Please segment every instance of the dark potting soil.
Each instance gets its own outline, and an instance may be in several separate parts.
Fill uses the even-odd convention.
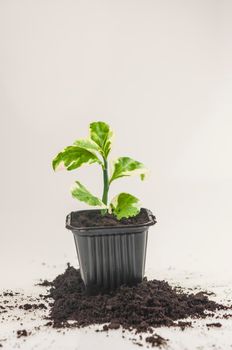
[[[54,327],[69,326],[67,321],[71,320],[75,321],[75,326],[80,327],[96,324],[101,324],[110,323],[104,326],[101,330],[116,329],[120,326],[125,329],[134,330],[137,332],[144,332],[151,331],[151,327],[167,326],[169,327],[178,326],[183,329],[187,326],[191,326],[191,322],[176,321],[190,317],[195,318],[206,318],[206,312],[212,313],[218,309],[226,309],[228,308],[211,300],[202,291],[195,294],[187,294],[170,286],[167,282],[163,281],[153,280],[147,281],[146,279],[141,283],[135,286],[122,286],[116,290],[106,294],[100,294],[93,296],[87,295],[80,275],[80,271],[68,265],[66,271],[54,279],[53,286],[50,290],[50,296],[54,299],[54,303],[51,308],[50,316],[54,323]]]
[[[144,224],[150,221],[147,214],[146,210],[142,208],[139,213],[139,214],[133,217],[127,218],[123,218],[119,220],[113,215],[108,213],[104,215],[101,214],[101,211],[97,210],[91,210],[72,212],[71,221],[72,226],[77,227],[96,227],[105,226],[109,227],[110,226],[122,226]]]

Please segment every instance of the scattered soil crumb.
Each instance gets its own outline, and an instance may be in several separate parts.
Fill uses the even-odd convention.
[[[28,330],[22,329],[24,330],[18,330],[17,333],[17,338],[26,337],[30,334],[26,331]]]
[[[154,346],[159,347],[163,346],[167,344],[167,339],[165,339],[157,334],[155,334],[145,338],[146,342],[151,344],[153,348]]]
[[[21,305],[20,304],[19,309],[29,310],[34,309],[32,310],[37,309],[47,309],[47,306],[46,305],[42,303],[38,304],[33,304],[27,303],[23,305]]]
[[[141,347],[143,346],[143,344],[139,342],[134,342],[132,343]]]
[[[4,292],[3,295],[4,297],[8,296],[13,297],[14,296],[13,292]]]
[[[35,285],[39,286],[50,287],[52,286],[52,282],[49,281],[45,279],[45,280]]]
[[[223,325],[219,322],[215,322],[217,323],[209,323],[205,325],[208,327],[218,327],[218,328],[222,326]]]

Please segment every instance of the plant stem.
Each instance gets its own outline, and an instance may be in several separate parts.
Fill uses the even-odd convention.
[[[108,201],[108,197],[109,185],[108,168],[108,164],[107,159],[104,158],[103,176],[103,182],[104,186],[103,189],[102,201],[107,207]]]

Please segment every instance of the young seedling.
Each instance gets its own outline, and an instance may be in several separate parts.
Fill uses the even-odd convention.
[[[114,162],[112,171],[109,175],[109,162],[108,157],[111,150],[113,132],[105,122],[94,122],[90,124],[89,129],[90,133],[89,138],[77,140],[72,145],[65,148],[53,159],[52,166],[55,171],[59,168],[64,168],[69,171],[76,169],[85,164],[90,164],[97,163],[101,166],[103,174],[103,190],[102,199],[99,198],[90,193],[87,188],[78,181],[76,181],[71,191],[73,197],[91,206],[100,207],[103,215],[109,212],[116,216],[118,220],[129,217],[136,216],[140,211],[140,206],[138,198],[128,193],[121,193],[114,197],[108,205],[108,199],[109,189],[113,181],[122,177],[129,176],[135,174],[139,175],[142,181],[145,178],[146,170],[143,164],[129,157],[120,157]]]

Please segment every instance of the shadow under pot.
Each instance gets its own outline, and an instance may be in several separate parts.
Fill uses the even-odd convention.
[[[146,255],[148,232],[149,226],[156,224],[155,216],[147,209],[142,208],[141,211],[145,220],[143,223],[135,224],[122,224],[102,226],[80,227],[77,218],[84,213],[97,214],[101,210],[86,210],[71,212],[66,219],[66,228],[73,232],[81,274],[85,286],[88,293],[93,294],[103,291],[108,291],[113,290],[124,284],[129,285],[133,285],[142,281],[144,276]]]

